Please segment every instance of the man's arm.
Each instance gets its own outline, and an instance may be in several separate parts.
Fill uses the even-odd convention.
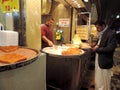
[[[49,40],[46,36],[42,36],[43,42],[44,40],[47,44],[48,43],[49,46],[53,46],[53,42]]]

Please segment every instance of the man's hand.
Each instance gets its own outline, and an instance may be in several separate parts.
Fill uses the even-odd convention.
[[[48,44],[51,48],[53,46],[53,42],[49,40],[48,43]]]
[[[51,48],[53,46],[53,42],[49,40],[46,36],[42,36],[42,38],[47,44],[48,42],[48,44]]]
[[[93,50],[91,51],[96,51],[96,49],[100,46],[97,45],[91,49]]]

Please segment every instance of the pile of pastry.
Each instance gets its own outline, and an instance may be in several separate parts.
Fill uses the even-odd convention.
[[[0,63],[11,64],[21,61],[26,60],[31,58],[37,54],[35,51],[25,48],[24,48],[17,46],[0,46]]]
[[[80,46],[73,44],[66,44],[64,45],[69,47],[65,50],[62,50],[61,54],[64,55],[79,55],[83,53],[83,50],[78,47]]]
[[[78,48],[69,48],[65,50],[62,50],[61,54],[62,52],[62,55],[78,55],[82,54],[82,50]]]

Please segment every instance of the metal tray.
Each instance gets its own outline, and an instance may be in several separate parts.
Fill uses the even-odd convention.
[[[45,48],[44,48],[40,51],[42,52],[55,57],[74,57],[83,55],[86,51],[82,50],[82,53],[74,55],[61,55],[61,51],[63,50],[59,49],[55,49],[54,47],[47,47]]]
[[[33,58],[22,61],[17,62],[12,64],[5,64],[1,63],[0,68],[0,72],[14,69],[22,67],[27,65],[30,64],[38,59],[39,52],[38,51],[38,50],[30,48],[23,47],[21,48],[30,49],[36,52],[37,53]]]

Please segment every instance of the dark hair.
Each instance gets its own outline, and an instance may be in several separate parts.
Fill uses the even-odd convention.
[[[95,23],[95,25],[103,26],[104,24],[106,27],[106,23],[105,22],[101,20],[97,20]]]
[[[52,20],[54,21],[55,20],[51,17],[49,17],[45,20],[47,21]]]

